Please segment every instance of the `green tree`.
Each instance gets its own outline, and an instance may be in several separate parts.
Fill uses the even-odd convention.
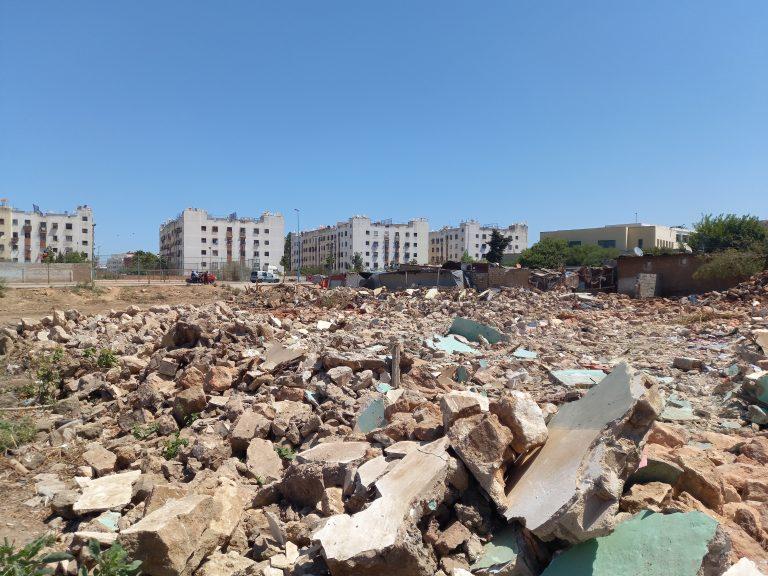
[[[489,250],[484,257],[491,263],[501,264],[504,256],[504,252],[507,247],[512,241],[512,239],[504,236],[498,230],[494,229],[492,232],[491,237],[488,243],[489,245]]]
[[[606,248],[593,244],[585,244],[567,247],[566,266],[601,266],[605,261],[617,258],[621,254],[620,250],[613,248]]]
[[[359,252],[355,252],[353,256],[352,263],[352,272],[362,272],[364,269],[364,264],[362,254]]]
[[[287,271],[292,269],[291,258],[291,234],[287,234],[284,243],[284,252],[282,257],[280,263],[284,270]]]
[[[140,271],[166,269],[168,264],[157,254],[140,250],[138,250],[133,253],[130,269],[126,272],[135,272]]]
[[[332,272],[335,262],[335,258],[333,254],[328,254],[325,259],[324,262],[325,269],[326,269],[328,273]]]
[[[566,265],[569,254],[569,247],[567,241],[561,239],[546,237],[531,247],[523,251],[518,261],[522,266],[530,268],[560,268]]]
[[[461,260],[462,263],[469,264],[474,263],[474,260],[466,250],[465,250],[462,255]]]
[[[743,278],[747,278],[763,269],[766,263],[764,255],[751,251],[741,251],[731,248],[710,255],[707,262],[694,272],[694,278],[698,279]]]
[[[762,225],[757,217],[750,215],[738,216],[734,214],[723,214],[716,216],[710,215],[705,216],[695,224],[695,231],[689,236],[689,244],[695,251],[706,252],[715,252],[732,248],[741,251],[754,251],[764,253],[768,251],[768,230]]]

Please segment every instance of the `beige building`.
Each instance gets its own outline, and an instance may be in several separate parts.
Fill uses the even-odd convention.
[[[516,223],[504,228],[493,225],[482,225],[474,220],[462,221],[458,227],[445,227],[429,233],[429,260],[430,264],[440,265],[447,261],[460,261],[465,252],[474,260],[482,260],[489,250],[489,241],[494,228],[511,240],[505,251],[505,255],[513,255],[518,254],[528,247],[528,226],[524,223]]]
[[[683,227],[672,227],[661,225],[635,223],[627,224],[608,225],[603,227],[541,232],[540,239],[549,238],[556,238],[566,240],[571,246],[592,244],[607,248],[615,248],[625,252],[638,248],[644,249],[659,248],[681,249],[688,241],[691,231]]]
[[[4,200],[0,200],[0,261],[40,263],[46,253],[52,256],[74,252],[85,253],[88,260],[92,259],[94,247],[94,225],[92,209],[86,205],[78,206],[74,212],[42,212],[35,206],[31,212],[14,209]]]
[[[365,216],[354,216],[345,221],[339,222],[334,226],[326,226],[301,232],[299,242],[293,232],[291,236],[292,269],[296,270],[299,263],[299,248],[301,252],[301,267],[327,268],[327,263],[331,262],[331,272],[345,272],[353,269],[355,253],[360,255],[364,270],[382,270],[398,264],[407,263],[428,264],[429,225],[427,220],[422,218],[410,220],[406,223],[392,223],[391,220],[373,221]]]
[[[160,227],[160,256],[166,260],[170,269],[189,271],[215,271],[234,262],[253,269],[266,270],[275,268],[280,269],[284,246],[284,218],[280,214],[264,212],[260,218],[238,218],[236,214],[225,217],[216,217],[201,209],[187,208],[174,219],[164,222]]]

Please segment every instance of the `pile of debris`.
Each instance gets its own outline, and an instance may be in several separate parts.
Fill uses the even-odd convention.
[[[758,574],[768,568],[768,396],[768,294],[706,306],[688,299],[635,301],[612,293],[592,296],[507,289],[485,291],[418,289],[402,291],[278,286],[231,295],[230,300],[199,306],[132,307],[106,315],[85,316],[74,310],[56,311],[41,320],[25,319],[2,337],[9,372],[35,390],[53,382],[52,396],[37,414],[37,440],[9,452],[2,483],[35,486],[29,510],[49,510],[48,527],[58,535],[57,547],[75,554],[55,567],[58,573],[74,575],[89,559],[87,544],[93,538],[106,547],[118,541],[150,576],[318,575],[425,576],[599,574]],[[0,406],[26,404],[10,390],[0,396]]]

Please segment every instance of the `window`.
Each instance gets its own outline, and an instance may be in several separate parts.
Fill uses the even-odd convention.
[[[73,238],[72,236],[66,236],[65,239],[66,241],[70,241],[71,242]]]
[[[17,219],[13,219],[12,224],[14,225],[18,225],[18,221]]]
[[[413,247],[417,247],[418,245],[415,241],[413,244]]]
[[[82,243],[83,246],[88,245],[88,241],[87,240],[83,240]]]
[[[215,233],[219,232],[218,231],[218,227],[217,226],[213,226],[212,228],[212,232]]]
[[[370,256],[370,252],[368,251],[366,251],[365,254],[366,256]]]
[[[643,246],[643,240],[641,237],[639,240],[638,238],[637,244],[638,248],[642,248]]]
[[[72,230],[72,224],[70,223],[66,223],[65,228],[67,230]]]
[[[265,245],[269,245],[269,240],[265,240]]]
[[[414,237],[418,237],[418,233],[416,232],[413,233]]]
[[[4,225],[5,223],[5,219],[1,218],[0,219],[0,225]]]
[[[366,235],[370,235],[370,230],[366,230]]]
[[[366,246],[369,246],[370,245],[370,241],[366,240],[365,243]]]
[[[83,222],[87,222],[88,221],[88,217],[86,216],[82,216],[82,220]]]
[[[241,235],[244,235],[246,233],[246,229],[243,227],[241,227],[239,231]]]
[[[207,242],[207,238],[201,238],[201,243],[206,244]]]
[[[253,254],[254,257],[259,257],[259,251],[254,251]]]
[[[269,257],[269,252],[267,251],[265,251],[264,254],[265,257]]]
[[[207,263],[205,261],[201,262],[201,268],[205,268],[207,267]]]
[[[569,241],[568,244],[569,247],[579,246],[583,243],[580,241]]]
[[[85,234],[89,231],[85,228],[84,228],[80,230],[82,231],[81,232]]]
[[[206,255],[207,253],[208,252],[204,249],[201,250],[201,255]]]
[[[253,234],[256,235],[258,235],[260,231],[259,230],[258,228],[254,228],[253,230]]]
[[[214,256],[218,256],[219,254],[218,255],[218,250],[212,250],[212,255]]]
[[[616,244],[616,240],[598,240],[598,245],[603,248],[615,248]]]
[[[28,219],[24,221],[25,226],[26,225],[30,225],[31,221]]]
[[[206,232],[207,230],[207,226],[203,225],[201,225],[201,232]]]
[[[265,227],[264,232],[265,234],[269,234],[269,229],[266,229]]]

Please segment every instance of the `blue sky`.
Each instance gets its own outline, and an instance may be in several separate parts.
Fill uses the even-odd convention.
[[[102,254],[136,248],[157,249],[159,223],[190,205],[221,214],[259,215],[262,210],[281,211],[293,229],[295,206],[302,209],[302,227],[331,223],[355,214],[399,220],[425,215],[433,228],[468,218],[497,223],[528,221],[533,242],[541,230],[632,221],[636,211],[643,222],[690,225],[704,212],[751,212],[768,219],[768,3],[763,0],[526,1],[380,0],[227,0],[220,2],[153,0],[3,0],[0,4],[0,193],[19,208],[67,209],[84,202],[95,207],[98,249]]]

